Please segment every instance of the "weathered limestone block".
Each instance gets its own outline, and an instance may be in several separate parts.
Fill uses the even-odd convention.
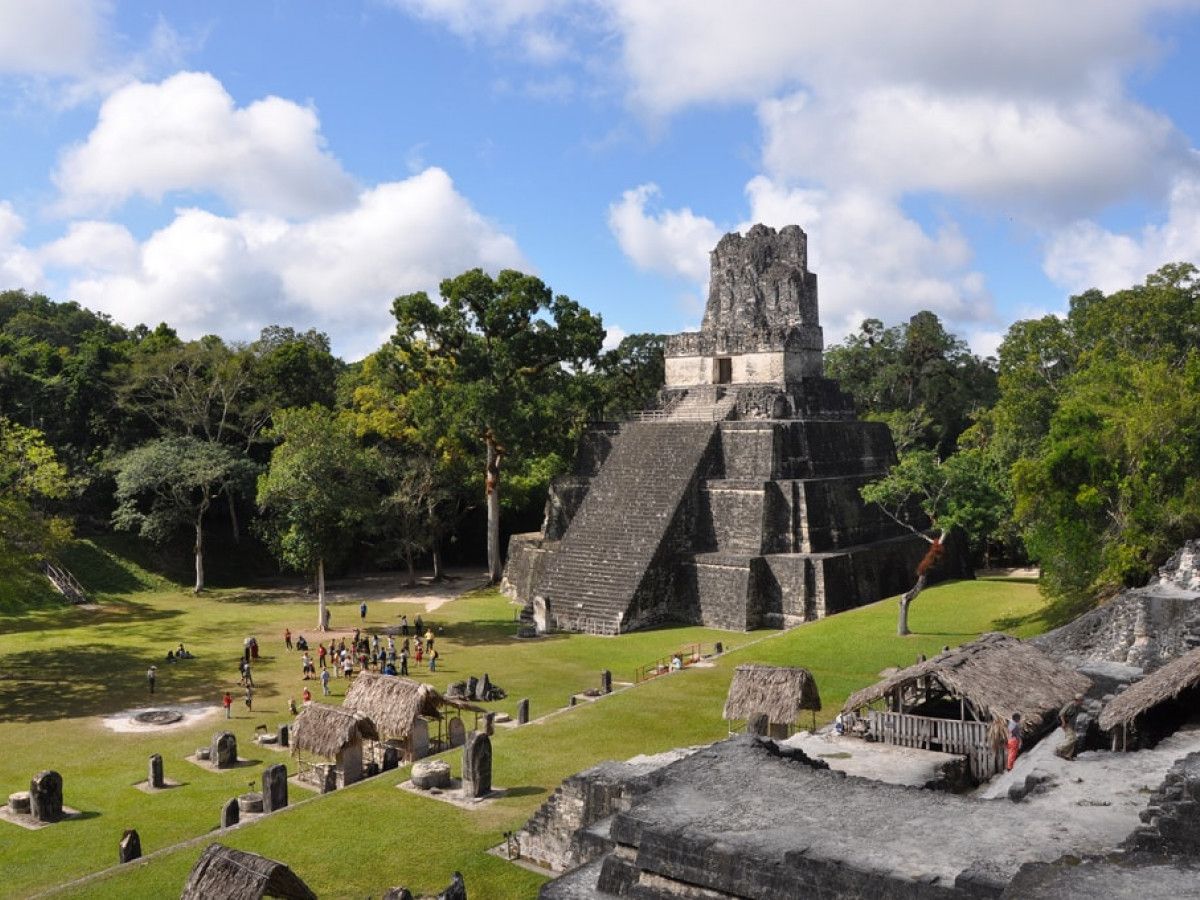
[[[337,767],[332,764],[322,764],[314,767],[314,770],[317,774],[318,786],[320,793],[327,793],[336,791],[338,786],[337,779]]]
[[[450,745],[452,747],[462,746],[466,737],[466,730],[462,718],[453,718],[449,722],[447,727]]]
[[[517,718],[516,720],[518,725],[523,725],[529,723],[530,709],[530,702],[527,698],[522,700],[518,703],[517,710]]]
[[[429,734],[427,721],[423,718],[419,718],[414,721],[410,734],[410,748],[413,759],[421,759],[429,754]]]
[[[264,768],[262,775],[262,787],[263,811],[268,813],[286,807],[288,803],[288,787],[286,766],[282,764],[275,764]]]
[[[278,726],[277,735],[277,742],[279,747],[286,747],[290,746],[290,727],[288,723],[283,723]]]
[[[31,811],[31,805],[30,792],[25,791],[11,793],[8,798],[8,806],[11,812],[18,814],[29,815]]]
[[[422,789],[445,788],[450,785],[450,765],[442,760],[423,760],[413,765],[410,777],[411,781],[414,786]]]
[[[478,690],[475,696],[476,700],[487,702],[492,699],[492,687],[488,673],[484,674],[478,685]]]
[[[154,754],[149,757],[148,768],[148,783],[151,788],[162,788],[165,786],[163,766],[163,757],[159,754]]]
[[[463,747],[462,770],[462,791],[465,798],[480,798],[490,794],[492,787],[492,749],[490,739],[486,733],[470,732]]]
[[[258,792],[248,792],[238,796],[238,804],[241,813],[259,813],[263,812],[264,804],[263,795]]]
[[[52,770],[42,771],[32,779],[30,789],[30,814],[39,821],[55,822],[63,817],[63,782],[60,774]]]
[[[485,732],[489,737],[494,735],[495,731],[495,726],[496,712],[487,712],[484,717],[485,727]]]
[[[125,831],[119,844],[118,861],[122,864],[130,862],[142,856],[142,850],[138,833],[135,829],[130,829]]]
[[[612,672],[606,669],[601,672],[601,691],[605,694],[610,694],[612,691]]]
[[[471,675],[467,680],[466,685],[466,695],[468,699],[473,700],[479,699],[478,693],[479,691],[479,679],[475,676]]]
[[[240,819],[240,804],[238,798],[231,798],[222,807],[220,821],[220,828],[227,828],[239,823]]]
[[[216,768],[229,768],[236,765],[238,758],[238,753],[236,736],[230,732],[220,732],[213,737],[210,749],[210,761]]]
[[[388,890],[383,896],[382,900],[414,900],[414,895],[405,887],[395,887]]]

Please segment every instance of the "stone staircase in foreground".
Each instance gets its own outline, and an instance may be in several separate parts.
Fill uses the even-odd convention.
[[[710,422],[626,423],[614,441],[611,451],[548,565],[539,593],[546,599],[555,628],[598,634],[618,634],[636,617],[638,597],[677,511],[704,460],[717,428]]]

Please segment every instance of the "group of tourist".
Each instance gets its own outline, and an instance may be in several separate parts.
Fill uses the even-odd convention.
[[[353,678],[355,671],[377,671],[382,674],[408,676],[411,662],[418,666],[426,664],[430,672],[435,672],[441,656],[432,628],[427,628],[422,636],[417,630],[409,637],[409,627],[406,615],[402,620],[401,629],[402,641],[398,644],[394,636],[388,635],[384,641],[377,632],[367,635],[357,628],[348,644],[345,638],[330,642],[328,648],[323,641],[318,644],[315,662],[302,635],[295,644],[295,649],[301,650],[302,680],[316,679],[320,681],[325,695],[329,695],[330,672],[337,677]],[[287,650],[293,649],[291,630],[285,628],[284,643]],[[418,615],[416,627],[425,627]]]

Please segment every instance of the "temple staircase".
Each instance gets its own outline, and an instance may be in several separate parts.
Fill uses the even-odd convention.
[[[82,604],[87,603],[89,599],[84,588],[72,574],[63,566],[47,560],[43,564],[44,573],[55,589],[73,604]]]
[[[614,440],[611,451],[549,562],[539,593],[547,600],[555,627],[594,634],[616,634],[624,630],[639,590],[680,506],[702,463],[717,428],[711,422],[626,423]]]

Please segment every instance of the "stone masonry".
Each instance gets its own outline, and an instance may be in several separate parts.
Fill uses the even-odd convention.
[[[504,588],[522,602],[539,631],[565,630],[613,634],[672,620],[737,630],[797,624],[898,593],[909,587],[927,544],[861,501],[857,490],[895,464],[895,449],[885,424],[857,421],[850,398],[823,374],[816,276],[807,270],[807,236],[795,225],[777,231],[757,224],[746,235],[726,234],[712,254],[710,293],[702,330],[669,337],[666,344],[666,383],[655,407],[631,422],[595,426],[582,437],[572,472],[552,483],[542,532],[512,537]],[[941,574],[963,574],[952,560]]]

